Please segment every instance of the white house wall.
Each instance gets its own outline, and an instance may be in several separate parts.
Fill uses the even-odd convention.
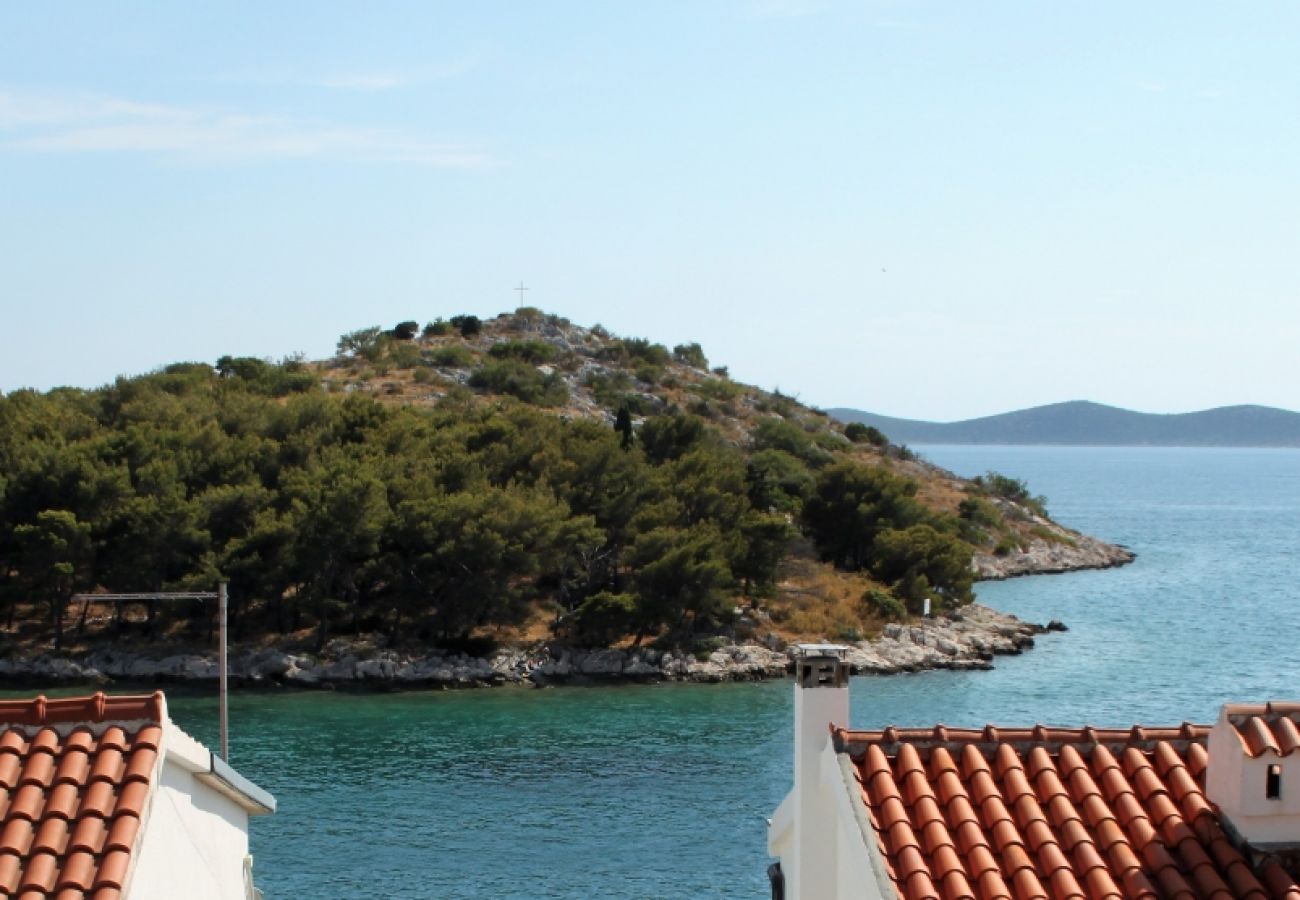
[[[822,775],[821,786],[828,800],[826,808],[833,822],[835,849],[835,872],[834,897],[838,900],[883,900],[880,886],[882,875],[873,870],[872,861],[876,854],[864,831],[867,826],[865,808],[859,809],[855,800],[859,787],[851,769],[852,764],[846,756],[836,753],[829,742],[822,754]],[[891,885],[890,900],[895,896]]]
[[[248,815],[244,809],[212,788],[197,780],[194,773],[170,761],[163,766],[150,808],[148,825],[137,853],[127,897],[132,900],[246,900],[244,861],[248,853]]]

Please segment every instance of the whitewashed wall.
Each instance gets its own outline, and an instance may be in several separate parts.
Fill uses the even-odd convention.
[[[164,743],[162,771],[155,776],[157,780],[126,896],[131,900],[247,900],[248,894],[244,863],[248,854],[248,813],[241,806],[194,776],[209,769],[208,751],[175,727],[168,727]]]

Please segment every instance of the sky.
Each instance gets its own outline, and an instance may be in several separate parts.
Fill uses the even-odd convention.
[[[180,360],[333,355],[338,336],[362,327],[470,313],[488,317],[523,304],[667,345],[695,341],[735,378],[814,403],[943,422],[1077,398],[1159,413],[1252,402],[1300,411],[1300,78],[1296,78],[1300,4],[1078,3],[767,0],[259,3],[69,2],[0,5],[0,389],[94,386]]]

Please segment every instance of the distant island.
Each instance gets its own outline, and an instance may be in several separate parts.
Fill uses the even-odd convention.
[[[876,428],[894,442],[908,444],[948,444],[1215,447],[1300,447],[1300,413],[1256,405],[1239,405],[1181,414],[1147,414],[1086,401],[1071,401],[945,424],[890,417],[850,408],[831,408],[827,412],[844,423],[857,423]]]

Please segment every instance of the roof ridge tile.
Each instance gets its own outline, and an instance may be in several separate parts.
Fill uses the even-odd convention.
[[[50,699],[42,695],[26,700],[0,700],[0,725],[38,727],[47,725],[81,723],[101,723],[111,721],[143,721],[162,722],[165,712],[164,694],[160,690],[148,695],[108,695],[101,691],[89,696]]]

